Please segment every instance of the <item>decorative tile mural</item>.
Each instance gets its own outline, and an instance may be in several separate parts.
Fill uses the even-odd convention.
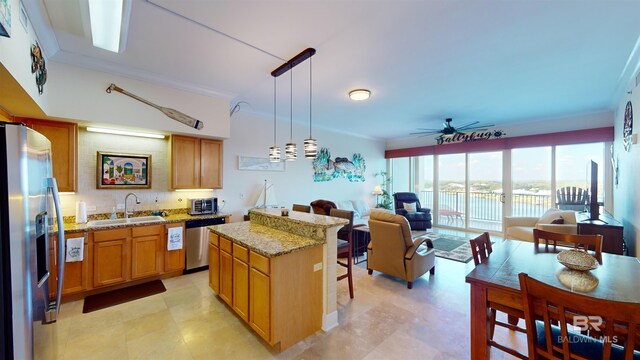
[[[345,178],[352,182],[365,182],[364,173],[366,169],[365,160],[359,153],[354,153],[351,160],[345,157],[337,157],[333,160],[331,159],[331,155],[328,149],[323,147],[321,148],[313,161],[313,165],[314,173],[313,178],[315,182],[319,182],[330,181],[337,178]]]

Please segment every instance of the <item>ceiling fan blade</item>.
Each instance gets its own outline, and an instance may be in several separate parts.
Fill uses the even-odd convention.
[[[470,127],[479,123],[479,121],[474,121],[476,122],[473,122],[457,127],[457,129],[466,129]]]
[[[462,129],[457,129],[460,131],[477,130],[486,130],[490,127],[495,125],[481,125],[479,126],[475,126]]]
[[[441,129],[424,128],[417,128],[418,130],[429,131],[441,131]]]
[[[415,132],[409,134],[411,135],[433,135],[438,134],[441,132],[439,131],[423,131],[419,132]]]

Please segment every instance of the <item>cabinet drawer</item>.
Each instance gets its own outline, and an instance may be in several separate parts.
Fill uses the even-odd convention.
[[[216,234],[212,232],[210,232],[209,239],[210,244],[211,244],[215,246],[219,246],[219,235]]]
[[[270,259],[252,251],[250,253],[250,259],[249,261],[252,267],[260,271],[265,274],[270,274]]]
[[[230,254],[232,253],[232,242],[229,240],[223,237],[220,237],[219,240],[220,241],[219,244],[220,249]]]
[[[94,242],[100,242],[113,240],[118,239],[123,239],[128,237],[128,231],[127,227],[122,229],[118,229],[101,231],[94,231]]]
[[[161,235],[163,232],[163,225],[153,225],[149,226],[138,226],[132,227],[132,236],[135,237],[146,236],[157,235]]]
[[[233,244],[233,256],[238,259],[246,263],[249,263],[249,250],[246,248],[242,246],[237,244]]]

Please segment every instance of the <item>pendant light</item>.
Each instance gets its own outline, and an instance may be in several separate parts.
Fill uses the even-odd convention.
[[[273,146],[269,148],[269,158],[270,162],[280,162],[280,147],[277,146],[276,131],[276,117],[277,111],[276,96],[277,92],[276,83],[276,77],[274,77],[274,139]]]
[[[290,87],[290,141],[285,146],[285,161],[293,161],[297,160],[297,145],[293,142],[292,129],[292,93],[293,79],[292,81],[293,76],[292,75],[293,71],[291,68],[290,77],[291,82]]]
[[[317,140],[312,137],[312,64],[312,60],[310,56],[309,61],[309,138],[304,140],[304,154],[306,159],[315,159],[317,152]]]

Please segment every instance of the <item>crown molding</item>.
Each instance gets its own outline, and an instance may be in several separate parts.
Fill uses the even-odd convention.
[[[83,55],[75,54],[61,50],[50,60],[60,63],[83,68],[90,70],[121,76],[137,80],[195,93],[207,96],[220,97],[230,101],[238,95],[218,91],[207,87],[194,85],[191,83],[176,79],[169,78],[159,74],[136,68],[126,68],[121,65]]]

